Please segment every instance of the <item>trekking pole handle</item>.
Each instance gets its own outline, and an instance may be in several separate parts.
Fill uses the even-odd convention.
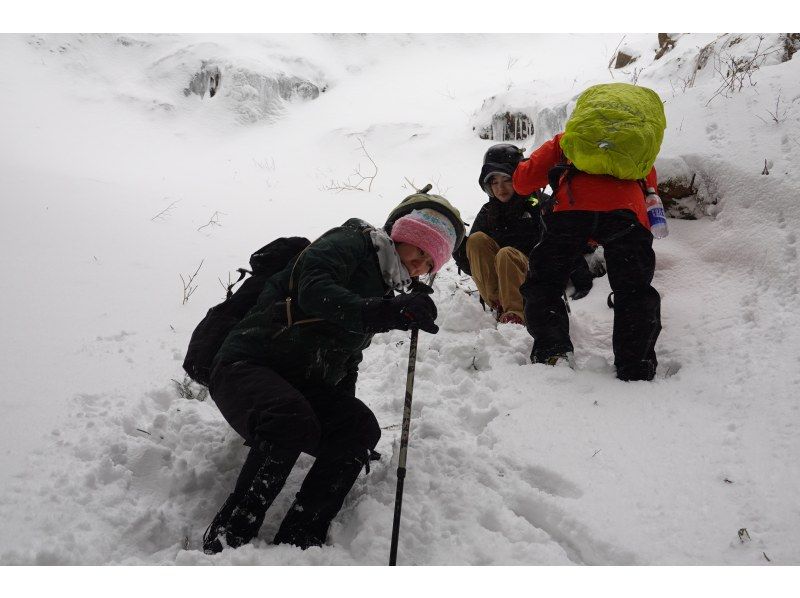
[[[408,444],[410,429],[411,409],[413,393],[418,335],[419,331],[415,327],[411,333],[411,337],[407,378],[399,456],[397,474],[397,486],[390,552],[390,566],[396,566],[397,552],[404,482],[406,471],[406,464]]]

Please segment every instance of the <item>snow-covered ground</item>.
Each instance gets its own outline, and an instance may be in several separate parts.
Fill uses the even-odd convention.
[[[1,307],[0,564],[385,564],[388,559],[407,356],[407,333],[377,335],[362,364],[357,393],[375,412],[385,432],[377,448],[384,456],[357,483],[331,530],[328,546],[304,550],[269,544],[312,458],[303,456],[253,544],[209,557],[198,549],[203,532],[230,489],[247,450],[210,401],[181,399],[171,379],[181,380],[183,352],[195,323],[225,295],[221,284],[256,249],[278,235],[315,236],[355,215],[377,224],[410,190],[430,182],[471,220],[486,198],[475,183],[483,153],[493,142],[476,135],[485,99],[508,108],[537,111],[564,106],[591,83],[634,78],[662,94],[669,121],[659,163],[667,173],[678,164],[696,174],[709,214],[696,221],[670,220],[670,237],[657,241],[655,286],[662,295],[663,331],[658,341],[659,375],[652,383],[619,383],[610,364],[612,311],[606,308],[607,278],[599,279],[589,297],[573,303],[571,320],[578,370],[529,364],[531,340],[523,327],[496,324],[468,292],[475,286],[450,263],[435,283],[441,333],[421,336],[398,562],[405,564],[681,564],[800,565],[800,317],[797,242],[800,211],[800,58],[781,63],[773,54],[737,94],[712,97],[722,81],[710,63],[686,86],[696,56],[716,35],[683,35],[667,55],[655,62],[656,34],[626,34],[623,46],[641,54],[637,63],[612,73],[607,66],[622,35],[373,35],[366,36],[40,35],[0,35]],[[265,100],[266,77],[298,77],[322,90],[316,99]],[[221,69],[222,81],[215,97],[183,92],[204,61]],[[330,190],[374,171],[360,143],[378,167],[370,191]],[[750,36],[717,52],[754,52],[758,39]],[[183,283],[201,264],[192,296],[183,304]]]

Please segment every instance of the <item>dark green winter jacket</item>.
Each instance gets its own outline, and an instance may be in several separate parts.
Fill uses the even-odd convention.
[[[215,359],[215,364],[220,362],[231,363],[242,360],[267,365],[298,389],[323,386],[336,387],[338,391],[353,394],[362,351],[371,343],[372,334],[364,331],[361,313],[365,298],[393,296],[383,279],[375,250],[368,233],[364,229],[367,224],[358,219],[350,219],[341,226],[327,232],[313,243],[284,269],[267,280],[256,304],[226,338]],[[293,326],[287,326],[285,299],[291,296]],[[309,323],[298,323],[308,319],[322,319]],[[290,276],[293,281],[293,291],[289,292]]]

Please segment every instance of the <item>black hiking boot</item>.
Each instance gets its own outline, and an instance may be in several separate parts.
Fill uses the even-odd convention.
[[[367,473],[370,452],[365,449],[363,452],[332,458],[324,456],[318,458],[309,472],[301,488],[283,521],[273,541],[274,544],[292,544],[304,550],[312,546],[322,546],[325,542],[330,524],[341,508],[347,495],[355,482],[362,468],[367,464]]]
[[[545,364],[551,366],[555,366],[561,363],[567,364],[571,369],[575,369],[574,353],[571,351],[561,353],[557,353],[546,356],[537,356],[532,353],[531,358],[532,363]]]
[[[655,360],[642,360],[639,362],[623,366],[618,365],[616,375],[619,380],[628,382],[633,381],[651,381],[655,377],[656,369],[656,364]]]
[[[215,554],[221,552],[225,546],[236,548],[248,543],[257,536],[262,524],[267,510],[281,490],[299,455],[298,451],[290,451],[262,444],[258,447],[251,448],[237,480],[236,486],[210,524],[203,537],[203,549],[206,554]]]

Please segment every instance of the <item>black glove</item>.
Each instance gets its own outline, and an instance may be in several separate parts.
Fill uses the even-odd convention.
[[[412,279],[411,283],[408,287],[408,293],[419,293],[429,295],[433,294],[433,288],[429,285],[422,282],[418,279]]]
[[[386,332],[393,329],[406,330],[417,328],[434,335],[440,330],[434,322],[437,316],[437,308],[428,293],[431,291],[424,291],[420,289],[409,294],[402,294],[390,299],[370,299],[366,300],[362,309],[362,318],[365,331],[373,333],[380,332]]]

